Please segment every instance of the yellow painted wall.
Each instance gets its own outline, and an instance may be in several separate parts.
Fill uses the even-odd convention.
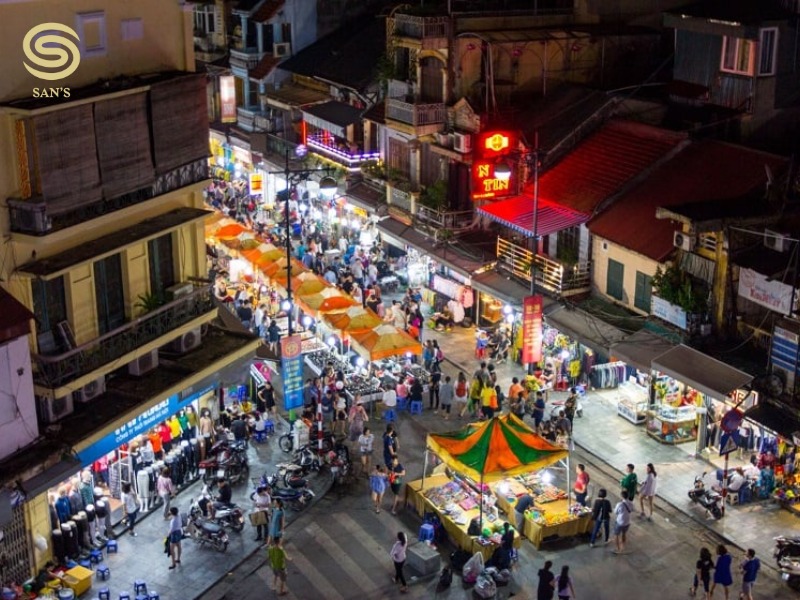
[[[128,283],[128,288],[129,292],[125,300],[125,308],[126,316],[130,318],[138,316],[138,309],[134,308],[139,296],[144,295],[149,291],[149,269],[147,249],[147,242],[141,242],[128,247],[123,251],[122,260],[122,271],[123,277]]]
[[[636,275],[637,271],[641,272],[652,277],[655,273],[659,263],[649,258],[634,252],[597,236],[592,236],[592,288],[600,295],[622,304],[633,311],[643,314],[650,314],[634,307]],[[606,295],[607,284],[608,259],[616,260],[624,265],[623,284],[623,302]],[[603,250],[603,243],[607,245]]]
[[[29,537],[29,547],[33,549],[34,562],[32,572],[34,573],[52,558],[51,527],[49,512],[47,493],[46,492],[26,501],[24,505],[26,526]],[[46,551],[42,552],[33,544],[34,536],[41,535],[44,539],[48,541],[48,546]]]
[[[72,327],[76,342],[80,345],[97,337],[97,317],[93,268],[91,264],[87,264],[70,271],[65,278],[65,289],[67,308],[67,315]]]

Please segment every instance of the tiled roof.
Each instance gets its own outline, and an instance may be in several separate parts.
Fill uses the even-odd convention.
[[[35,317],[29,310],[4,289],[0,288],[0,344],[3,344],[10,340],[27,335],[30,331],[30,320]]]
[[[318,77],[332,83],[343,85],[362,92],[377,81],[376,72],[378,59],[386,50],[385,20],[371,16],[363,16],[343,25],[332,33],[303,49],[281,64],[281,69],[300,75],[311,77]]]
[[[260,81],[269,75],[281,61],[282,59],[269,54],[264,56],[254,68],[250,69],[248,74],[250,79]]]
[[[683,135],[632,122],[612,121],[580,144],[562,160],[540,177],[539,193],[541,198],[557,203],[591,216],[595,210],[604,200],[621,191],[623,187],[672,150],[685,139]]]
[[[259,23],[265,23],[272,19],[276,14],[284,5],[284,0],[266,0],[255,12],[252,17],[252,21]]]
[[[690,145],[657,169],[641,184],[617,200],[612,206],[590,222],[588,226],[592,234],[660,262],[667,258],[673,250],[673,234],[678,228],[669,220],[656,219],[656,208],[701,203],[722,217],[726,216],[727,200],[734,202],[766,183],[765,164],[778,173],[787,164],[784,158],[733,145],[715,141],[701,141]]]

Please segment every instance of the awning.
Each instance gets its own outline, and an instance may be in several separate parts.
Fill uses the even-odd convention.
[[[473,288],[490,295],[510,305],[515,306],[521,309],[524,297],[530,294],[529,289],[517,282],[504,276],[493,269],[490,269],[472,277],[471,282]],[[552,303],[550,299],[546,298],[545,303]]]
[[[690,386],[699,391],[719,400],[723,399],[732,392],[743,387],[753,380],[753,376],[746,373],[685,345],[682,344],[653,359],[652,368]]]
[[[481,207],[477,209],[480,214],[527,236],[533,236],[533,209],[534,201],[533,196],[523,194],[518,196]],[[540,198],[538,204],[537,236],[546,236],[564,229],[582,224],[589,220],[589,216],[549,201]]]
[[[653,360],[676,346],[664,338],[644,329],[636,332],[625,339],[611,345],[611,354],[614,359],[620,360],[644,372],[650,372]]]
[[[46,491],[52,487],[76,475],[82,466],[82,462],[70,456],[47,468],[37,475],[23,482],[22,487],[27,498],[32,498]]]
[[[794,414],[778,406],[772,404],[767,401],[763,401],[751,409],[745,412],[745,417],[786,439],[793,440],[795,436],[800,436],[800,419]]]
[[[328,95],[322,92],[305,87],[289,81],[270,86],[267,86],[265,96],[268,105],[285,110],[291,110],[302,107],[325,102],[331,98]]]
[[[385,201],[385,193],[362,181],[347,187],[345,194],[348,202],[371,213],[385,213],[386,206]]]
[[[346,137],[345,129],[350,125],[360,122],[362,111],[348,104],[336,101],[330,101],[307,108],[302,110],[304,121],[308,124],[331,133],[340,137]]]
[[[553,327],[594,351],[601,358],[597,362],[605,362],[606,358],[610,356],[610,347],[615,343],[623,340],[626,336],[623,331],[593,315],[577,307],[554,304],[549,311],[546,306],[544,312],[544,320],[547,325]]]

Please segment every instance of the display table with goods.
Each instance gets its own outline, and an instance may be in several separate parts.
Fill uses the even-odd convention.
[[[479,485],[464,478],[440,473],[427,478],[411,482],[406,487],[406,504],[412,506],[421,517],[430,512],[436,513],[451,541],[460,548],[471,553],[481,552],[487,561],[501,543],[502,525],[506,520],[499,516],[493,497],[490,493],[484,493],[483,518],[483,526],[480,532],[470,533],[470,524],[481,517]],[[514,548],[518,548],[520,544],[520,535],[515,536]]]
[[[524,494],[529,494],[534,500],[534,506],[525,513],[524,529],[522,533],[538,549],[544,541],[557,538],[570,537],[591,531],[591,510],[578,504],[570,504],[567,492],[548,482],[547,473],[541,471],[502,480],[491,486],[497,500],[497,506],[512,519],[517,499]]]
[[[352,369],[351,365],[347,362],[343,360],[338,356],[333,354],[330,350],[322,349],[305,354],[305,362],[309,369],[319,377],[329,363],[333,366],[334,371],[342,371],[346,374],[350,373]]]
[[[619,387],[620,394],[617,398],[617,415],[637,425],[647,422],[647,414],[649,403],[649,392],[647,388],[640,385],[634,381],[623,382]]]
[[[800,515],[800,475],[796,474],[784,476],[781,484],[776,486],[772,493],[772,498],[784,508],[795,514]]]
[[[646,431],[649,435],[664,444],[676,444],[693,441],[697,438],[696,415],[696,407],[692,405],[680,406],[676,407],[664,404],[656,404],[651,406],[647,413]]]

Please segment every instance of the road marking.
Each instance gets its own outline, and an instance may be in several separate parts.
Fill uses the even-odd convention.
[[[367,575],[363,567],[359,565],[331,538],[329,534],[316,523],[313,523],[305,529],[312,533],[314,540],[322,546],[328,553],[332,557],[336,560],[337,564],[352,580],[358,584],[363,595],[370,597],[379,589],[378,585]]]
[[[383,547],[377,540],[375,536],[368,533],[361,523],[352,518],[349,514],[343,512],[336,515],[336,520],[340,522],[348,533],[352,534],[364,548],[372,548],[379,553]],[[387,519],[374,519],[381,524],[382,529],[387,532],[386,538],[387,542],[391,542],[393,544],[397,534],[396,531],[391,531],[387,525]]]
[[[298,549],[297,552],[293,552],[289,555],[292,560],[288,563],[290,568],[293,564],[300,572],[302,577],[306,578],[319,595],[319,597],[326,598],[326,600],[344,600],[344,597],[335,589],[330,581],[322,575],[317,566],[312,565]],[[287,580],[287,588],[291,586],[291,576]]]

